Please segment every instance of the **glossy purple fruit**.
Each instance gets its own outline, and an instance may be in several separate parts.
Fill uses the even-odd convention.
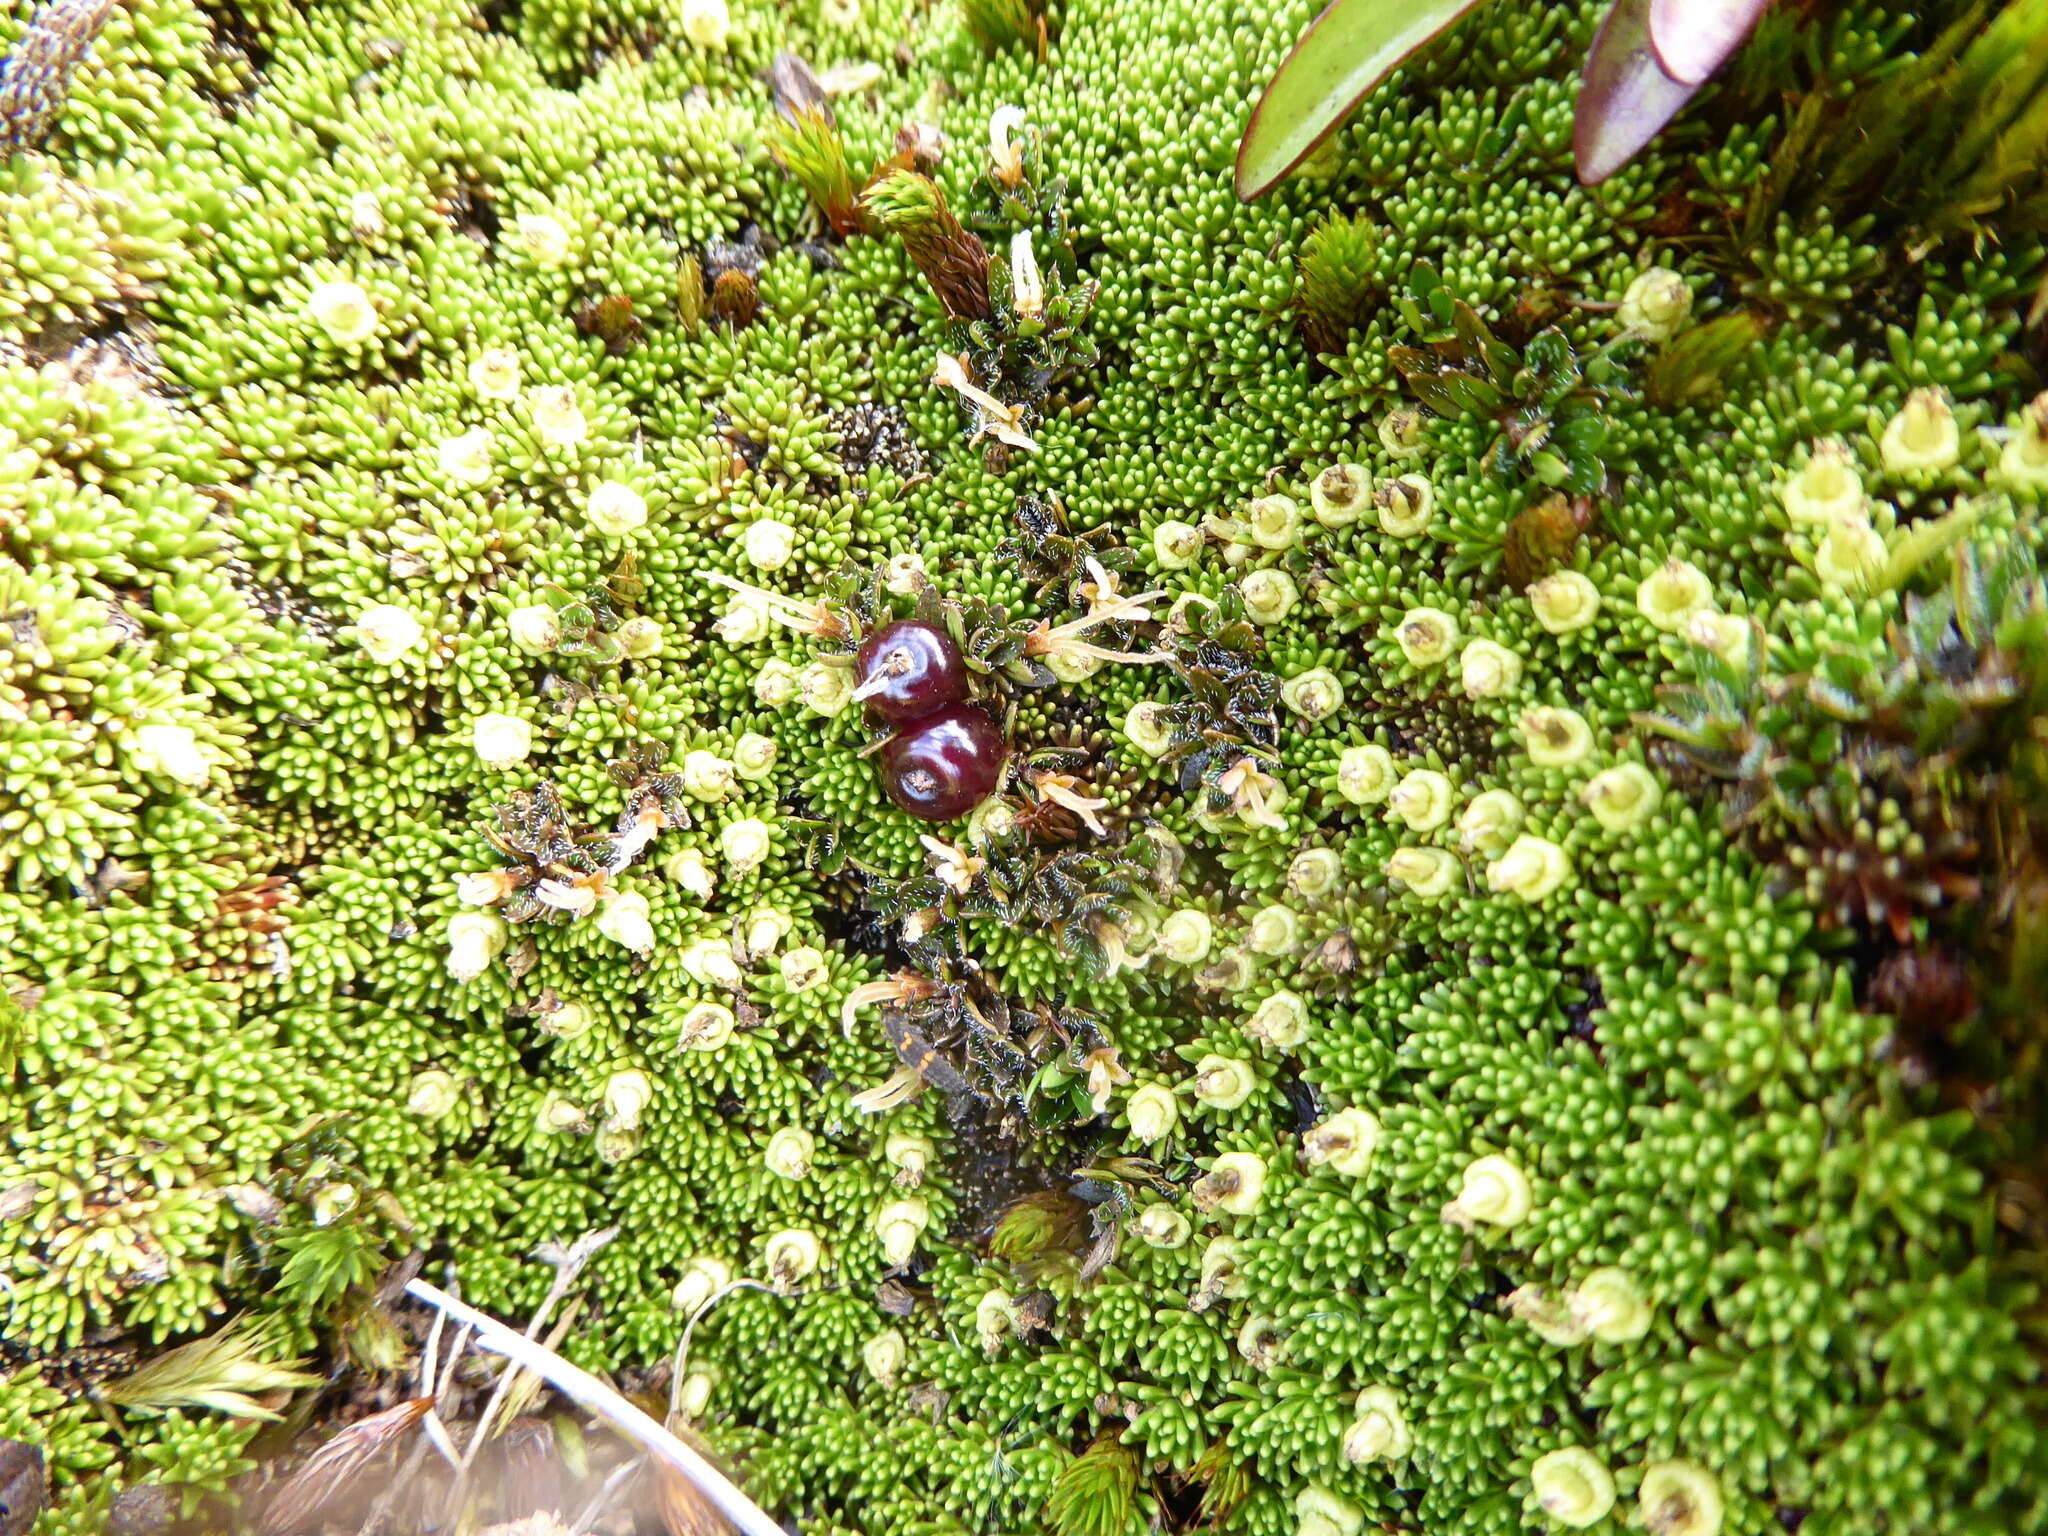
[[[959,649],[947,632],[934,626],[913,620],[900,620],[881,628],[865,641],[856,655],[856,697],[862,699],[871,721],[903,724],[965,697],[966,675]]]
[[[971,705],[949,704],[911,722],[896,734],[882,750],[882,768],[885,788],[896,805],[918,818],[935,822],[952,821],[965,815],[995,790],[1007,747],[998,725],[982,710]]]

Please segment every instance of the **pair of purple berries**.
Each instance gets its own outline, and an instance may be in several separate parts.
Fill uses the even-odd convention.
[[[884,787],[894,804],[919,819],[943,823],[965,815],[995,790],[1008,746],[1001,731],[985,711],[963,701],[967,691],[966,671],[957,645],[944,630],[917,620],[898,620],[873,633],[856,652],[856,697],[864,702],[869,720],[898,727],[882,751]]]

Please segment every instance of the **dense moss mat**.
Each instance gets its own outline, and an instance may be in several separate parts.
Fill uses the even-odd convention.
[[[0,958],[6,981],[2,1433],[46,1445],[57,1501],[40,1530],[93,1529],[121,1485],[231,1486],[258,1426],[193,1405],[103,1411],[92,1395],[150,1351],[242,1316],[264,1352],[390,1370],[405,1353],[369,1296],[385,1263],[422,1248],[481,1306],[523,1317],[548,1286],[535,1247],[612,1225],[566,1348],[608,1370],[665,1360],[688,1305],[732,1272],[796,1292],[729,1298],[697,1332],[685,1401],[758,1498],[815,1532],[1240,1530],[1492,1534],[1557,1523],[1734,1536],[2048,1531],[2048,1404],[2039,1369],[2043,629],[2037,551],[2048,442],[2024,320],[2041,265],[2038,200],[1929,211],[1872,182],[1810,196],[1841,120],[1797,103],[1871,99],[1965,7],[1784,7],[1737,75],[1607,186],[1581,189],[1569,169],[1575,72],[1600,7],[1501,0],[1394,77],[1305,171],[1250,208],[1229,190],[1236,133],[1307,9],[1070,3],[1040,53],[1003,6],[848,0],[329,4],[136,2],[111,16],[48,137],[0,166]],[[1015,776],[997,814],[934,829],[889,808],[833,650],[710,579],[717,573],[839,611],[910,610],[920,561],[1010,719]],[[569,821],[653,836],[623,870],[514,925],[482,872],[530,867],[547,783]],[[867,985],[906,968],[959,989],[916,1012],[954,1070],[1013,1099],[851,1107],[899,1064]],[[913,121],[939,131],[948,226],[912,169],[857,211],[849,200]],[[826,77],[838,128],[778,129],[766,68],[789,47]],[[974,266],[972,233],[993,253],[979,333],[950,324],[933,289]],[[1111,583],[1164,596],[1087,631],[1116,661],[1065,643]],[[1008,1042],[949,1042],[961,999],[1016,1010]],[[994,413],[933,378],[940,350],[965,356]],[[908,1316],[883,1310],[876,1283],[908,1253]],[[1031,258],[1054,339],[1025,335]]]

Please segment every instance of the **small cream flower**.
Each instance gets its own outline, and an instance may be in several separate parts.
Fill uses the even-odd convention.
[[[353,632],[367,655],[378,664],[389,666],[422,646],[426,632],[418,618],[405,608],[390,604],[373,605],[358,615]]]
[[[479,427],[440,441],[436,451],[437,464],[441,473],[456,484],[471,487],[478,487],[489,483],[494,473],[493,459],[494,435],[488,428]]]
[[[509,401],[517,398],[520,390],[523,368],[520,354],[513,349],[502,347],[485,348],[469,365],[468,376],[471,387],[480,399],[494,401]]]
[[[1463,1172],[1459,1196],[1443,1209],[1444,1220],[1465,1228],[1479,1223],[1502,1228],[1512,1227],[1527,1217],[1533,1207],[1532,1193],[1525,1173],[1509,1159],[1494,1154],[1473,1160]]]
[[[1157,1141],[1171,1133],[1179,1122],[1178,1104],[1171,1091],[1161,1084],[1145,1084],[1133,1092],[1125,1105],[1132,1139],[1146,1143]]]
[[[375,336],[379,328],[379,315],[367,291],[357,282],[346,280],[325,282],[312,291],[305,307],[309,316],[331,344],[337,347],[350,348],[361,346]]]
[[[571,256],[571,235],[561,221],[549,213],[520,213],[515,220],[513,235],[515,245],[537,267],[544,269],[558,269],[568,264]]]
[[[1418,607],[1408,611],[1396,627],[1395,637],[1404,658],[1411,667],[1422,669],[1440,665],[1449,658],[1458,645],[1459,627],[1454,617],[1445,611],[1430,607]]]
[[[1690,314],[1693,301],[1692,291],[1680,274],[1668,268],[1652,267],[1639,274],[1626,290],[1616,316],[1624,329],[1652,343],[1667,342],[1685,323]]]
[[[689,41],[697,47],[712,51],[726,50],[730,31],[731,21],[727,0],[683,0],[681,17],[682,29]]]
[[[749,524],[742,535],[742,556],[755,568],[764,571],[776,571],[788,564],[795,552],[796,530],[791,524],[778,518],[762,517]]]
[[[636,954],[644,957],[652,952],[655,942],[649,901],[645,895],[637,892],[619,892],[610,896],[599,912],[596,925],[600,934]]]
[[[1572,868],[1568,855],[1556,843],[1524,833],[1516,839],[1502,856],[1487,868],[1488,885],[1495,891],[1510,892],[1531,905],[1540,904],[1572,878]]]
[[[531,753],[533,742],[532,726],[527,720],[511,715],[493,712],[478,717],[472,728],[472,746],[483,766],[492,771],[504,771],[524,762]]]
[[[1362,1177],[1369,1172],[1381,1134],[1381,1124],[1376,1117],[1361,1107],[1351,1107],[1330,1116],[1303,1135],[1304,1158],[1311,1167],[1324,1166],[1345,1177]]]
[[[1654,627],[1666,632],[1681,632],[1693,615],[1714,607],[1712,584],[1706,575],[1690,562],[1672,556],[1638,585],[1637,608]]]
[[[645,525],[648,514],[647,503],[638,491],[623,482],[608,479],[593,489],[586,503],[585,511],[586,519],[594,530],[607,537],[623,538]]]
[[[1226,1111],[1237,1108],[1247,1100],[1258,1085],[1257,1076],[1248,1064],[1240,1060],[1210,1053],[1199,1060],[1192,1083],[1193,1094],[1197,1100],[1211,1108]]]
[[[206,784],[211,777],[212,765],[190,727],[166,723],[151,723],[137,728],[130,739],[130,758],[143,772],[158,774],[188,786],[197,787]]]
[[[1558,571],[1531,585],[1527,592],[1536,621],[1548,634],[1559,635],[1572,633],[1591,625],[1598,615],[1602,601],[1599,591],[1590,578],[1576,571]]]
[[[1356,806],[1386,801],[1397,782],[1397,769],[1390,753],[1378,745],[1348,747],[1341,755],[1337,772],[1337,788],[1343,798]]]
[[[538,386],[527,393],[532,426],[541,443],[548,448],[564,449],[577,447],[588,439],[588,423],[572,389],[566,385]]]
[[[1531,1470],[1532,1493],[1546,1514],[1561,1524],[1574,1529],[1590,1527],[1605,1518],[1617,1500],[1614,1479],[1606,1466],[1591,1452],[1581,1447],[1569,1447],[1549,1452],[1535,1460]]]
[[[1931,473],[1952,467],[1960,456],[1960,427],[1945,397],[1939,390],[1922,388],[1912,392],[1896,415],[1886,425],[1879,443],[1880,456],[1886,468],[1898,473]]]

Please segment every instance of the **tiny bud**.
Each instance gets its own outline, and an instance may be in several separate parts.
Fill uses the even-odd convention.
[[[715,1295],[729,1285],[734,1277],[730,1265],[718,1258],[699,1254],[690,1260],[671,1294],[671,1306],[686,1317],[693,1315]]]
[[[1263,1158],[1253,1153],[1231,1152],[1218,1155],[1211,1161],[1208,1172],[1191,1187],[1191,1200],[1200,1211],[1220,1210],[1230,1215],[1249,1215],[1255,1213],[1262,1202],[1267,1179],[1267,1165]]]
[[[768,777],[772,772],[777,760],[778,748],[774,739],[761,733],[747,732],[735,742],[732,769],[740,778],[750,781],[759,781]]]
[[[1753,630],[1752,620],[1735,615],[1709,611],[1695,614],[1684,632],[1689,642],[1713,653],[1731,666],[1740,667],[1746,663]]]
[[[1633,1277],[1624,1269],[1609,1266],[1593,1270],[1564,1299],[1574,1320],[1594,1338],[1608,1343],[1624,1343],[1640,1339],[1648,1332],[1652,1319],[1651,1304]]]
[[[565,386],[541,386],[528,393],[530,417],[535,433],[544,447],[563,449],[577,447],[587,440],[588,432],[587,422],[571,388]]]
[[[1549,1452],[1534,1461],[1531,1471],[1532,1493],[1546,1514],[1568,1528],[1586,1528],[1601,1522],[1612,1508],[1616,1499],[1614,1479],[1606,1466],[1589,1451],[1581,1447],[1569,1447]]]
[[[547,270],[558,269],[568,264],[571,256],[572,239],[568,230],[559,219],[547,213],[523,213],[517,216],[512,233],[513,243],[536,267]]]
[[[608,1121],[600,1126],[594,1139],[594,1147],[599,1157],[604,1163],[614,1165],[622,1163],[637,1155],[643,1143],[643,1135],[638,1127],[629,1127]]]
[[[309,1202],[313,1224],[317,1227],[329,1227],[353,1210],[359,1202],[359,1191],[352,1185],[343,1181],[324,1185],[314,1193]]]
[[[1200,964],[1209,955],[1213,941],[1213,922],[1205,912],[1190,908],[1172,912],[1160,923],[1156,944],[1157,952],[1169,962],[1184,965]]]
[[[683,0],[681,20],[683,33],[693,45],[709,51],[722,51],[726,48],[730,31],[730,15],[727,0]]]
[[[629,891],[611,894],[597,912],[596,926],[600,934],[643,958],[651,953],[656,942],[651,920],[651,909],[647,896]]]
[[[1170,520],[1158,525],[1153,534],[1153,548],[1156,562],[1165,570],[1179,570],[1187,568],[1198,558],[1204,543],[1204,536],[1200,528],[1184,521]]]
[[[862,1347],[862,1366],[878,1384],[886,1388],[894,1387],[900,1374],[907,1363],[909,1350],[903,1334],[891,1327],[870,1338]]]
[[[615,632],[615,638],[628,659],[643,660],[657,656],[662,648],[664,637],[660,623],[651,617],[638,616],[627,619]]]
[[[701,802],[714,803],[725,799],[736,786],[736,772],[734,764],[712,752],[702,749],[694,749],[686,753],[680,772],[683,791]]]
[[[760,867],[773,850],[773,835],[768,825],[757,818],[744,818],[727,824],[720,832],[719,843],[728,874],[734,877],[740,877]]]
[[[796,531],[792,525],[780,519],[765,516],[748,525],[742,537],[742,554],[749,564],[762,571],[776,571],[788,564],[795,551]]]
[[[1525,820],[1525,811],[1519,800],[1507,790],[1494,789],[1475,796],[1460,816],[1457,823],[1462,846],[1467,850],[1492,857],[1503,851],[1519,831]]]
[[[1568,855],[1556,843],[1526,834],[1519,835],[1501,857],[1487,868],[1487,883],[1493,891],[1512,893],[1530,905],[1541,903],[1572,878],[1572,868]]]
[[[1595,621],[1602,604],[1600,593],[1590,578],[1577,571],[1557,571],[1528,587],[1527,593],[1536,621],[1545,631],[1553,635],[1564,635],[1586,628]]]
[[[850,706],[855,685],[851,668],[822,660],[808,663],[798,674],[798,692],[806,707],[817,715],[828,718],[837,716]]]
[[[191,787],[204,786],[211,778],[212,766],[191,727],[154,722],[137,728],[128,740],[130,758],[141,772],[156,774]]]
[[[1813,560],[1814,571],[1826,587],[1836,591],[1853,592],[1862,590],[1885,563],[1887,552],[1886,541],[1861,512],[1839,518],[1830,525]]]
[[[1405,846],[1396,849],[1388,858],[1383,870],[1388,877],[1406,888],[1413,895],[1424,900],[1435,900],[1450,892],[1458,882],[1462,867],[1454,854],[1442,849]]]
[[[1162,1139],[1175,1129],[1179,1120],[1178,1104],[1172,1092],[1161,1084],[1152,1083],[1141,1086],[1132,1093],[1124,1107],[1132,1138],[1140,1142],[1149,1143]]]
[[[1637,608],[1654,627],[1666,632],[1682,632],[1692,616],[1713,606],[1713,588],[1707,576],[1693,563],[1672,556],[1638,585]]]
[[[893,1268],[908,1263],[931,1219],[930,1206],[921,1198],[905,1198],[884,1203],[874,1218],[873,1231],[881,1245],[885,1262]]]
[[[375,336],[379,328],[379,315],[367,291],[359,283],[344,280],[324,283],[310,293],[306,306],[307,314],[332,345],[341,348],[359,347]]]
[[[495,435],[487,428],[479,427],[440,441],[436,451],[438,471],[456,484],[473,488],[488,484],[494,476],[493,454]]]
[[[812,1161],[815,1151],[815,1138],[802,1127],[786,1126],[774,1132],[765,1146],[764,1163],[770,1172],[786,1180],[797,1181],[807,1178],[812,1170]]]
[[[1187,1243],[1192,1233],[1192,1224],[1186,1216],[1163,1202],[1155,1202],[1148,1205],[1130,1220],[1130,1231],[1141,1241],[1152,1247],[1164,1250],[1177,1250]]]
[[[678,1025],[678,1044],[680,1048],[706,1053],[715,1053],[729,1043],[736,1031],[736,1020],[732,1009],[714,1002],[697,1002],[686,1011]]]
[[[526,761],[532,750],[533,732],[530,722],[515,716],[494,712],[479,716],[472,726],[472,745],[477,757],[485,768],[492,771],[508,770]]]
[[[709,900],[715,891],[716,879],[701,851],[693,848],[683,848],[669,855],[662,865],[662,871],[665,877],[701,902]]]
[[[1465,1228],[1478,1223],[1504,1228],[1511,1227],[1527,1217],[1533,1204],[1529,1182],[1519,1167],[1505,1157],[1491,1154],[1472,1161],[1463,1172],[1459,1196],[1443,1209],[1444,1220]]]
[[[792,994],[801,994],[814,989],[829,979],[829,964],[823,952],[815,947],[806,945],[792,948],[779,959],[778,970],[784,985]]]
[[[1324,469],[1311,486],[1311,509],[1316,521],[1327,528],[1339,528],[1355,523],[1372,500],[1373,482],[1369,471],[1361,465],[1340,464]]]
[[[1396,460],[1412,459],[1424,450],[1425,421],[1422,412],[1413,408],[1404,407],[1393,410],[1383,419],[1378,428],[1378,436],[1384,450]]]
[[[888,1135],[884,1142],[884,1160],[897,1171],[893,1180],[897,1186],[908,1189],[916,1188],[921,1184],[929,1166],[936,1156],[936,1149],[929,1137],[901,1132]]]
[[[510,348],[492,347],[484,350],[470,363],[468,375],[471,387],[482,400],[508,401],[518,397],[522,378],[522,362],[519,354]]]
[[[1933,473],[1953,467],[1960,455],[1960,427],[1942,391],[1922,387],[1910,393],[1901,409],[1887,424],[1879,441],[1880,458],[1887,469],[1897,473]]]
[[[1539,706],[1523,712],[1518,723],[1530,761],[1540,767],[1567,767],[1579,762],[1591,755],[1594,743],[1591,726],[1578,711],[1551,706]]]
[[[367,656],[381,665],[389,666],[421,647],[425,637],[424,627],[411,612],[394,604],[373,605],[358,615],[353,632]]]
[[[407,1102],[408,1112],[424,1120],[435,1121],[445,1117],[454,1109],[459,1099],[459,1086],[453,1076],[444,1070],[429,1069],[415,1075],[410,1085]]]
[[[536,1132],[543,1135],[566,1134],[582,1134],[590,1129],[588,1116],[580,1106],[558,1091],[549,1090],[544,1095],[536,1111],[534,1126]]]
[[[1294,1536],[1360,1536],[1364,1522],[1364,1514],[1360,1508],[1324,1488],[1313,1484],[1307,1486],[1296,1496],[1294,1507],[1296,1522]]]
[[[914,596],[929,584],[925,563],[921,555],[913,551],[893,556],[886,561],[883,568],[883,585],[885,590],[896,596]]]
[[[1141,701],[1131,706],[1125,715],[1122,728],[1126,737],[1137,750],[1152,758],[1160,757],[1170,750],[1172,743],[1171,727],[1164,717],[1165,706],[1152,701]]]
[[[1815,443],[1805,464],[1787,478],[1780,487],[1780,495],[1787,517],[1795,525],[1819,527],[1864,511],[1864,489],[1853,455],[1838,438]]]
[[[1282,990],[1274,993],[1263,1001],[1243,1026],[1243,1031],[1248,1038],[1282,1052],[1294,1050],[1307,1038],[1309,1024],[1308,1002],[1294,992]]]
[[[631,1130],[639,1128],[644,1112],[654,1098],[654,1085],[646,1072],[636,1069],[628,1069],[614,1073],[607,1079],[603,1092],[603,1107],[609,1121],[618,1129]]]
[[[482,911],[463,911],[449,919],[445,934],[449,946],[445,966],[455,981],[467,983],[481,977],[509,942],[509,930],[504,921],[493,913]]]
[[[1660,344],[1668,340],[1684,325],[1690,314],[1693,300],[1692,291],[1680,274],[1668,268],[1653,267],[1638,275],[1627,288],[1616,316],[1623,328],[1647,341]]]
[[[1370,1170],[1381,1132],[1379,1119],[1363,1108],[1351,1107],[1332,1115],[1305,1133],[1303,1139],[1304,1158],[1311,1167],[1326,1167],[1345,1177],[1362,1177]]]
[[[716,1385],[716,1371],[709,1366],[699,1366],[689,1371],[684,1377],[676,1395],[677,1414],[684,1420],[695,1420],[705,1411]]]
[[[747,915],[744,937],[745,948],[751,956],[762,956],[773,952],[780,942],[794,928],[794,921],[789,914],[773,907],[760,906]]]
[[[1343,1438],[1342,1453],[1347,1463],[1356,1466],[1379,1460],[1397,1460],[1409,1454],[1413,1447],[1413,1437],[1398,1396],[1392,1389],[1382,1384],[1364,1388],[1356,1401],[1356,1417]]]
[[[1713,1474],[1686,1460],[1656,1462],[1645,1467],[1638,1491],[1639,1520],[1651,1536],[1716,1536],[1724,1521],[1724,1503],[1718,1479]]]
[[[648,515],[647,502],[638,491],[623,482],[607,480],[598,485],[590,494],[585,504],[585,517],[592,529],[605,537],[624,538],[644,526]]]
[[[724,615],[712,625],[714,633],[727,644],[735,646],[756,643],[766,638],[773,628],[768,606],[746,595],[734,598]]]
[[[1599,824],[1610,832],[1626,832],[1637,828],[1656,812],[1661,799],[1661,788],[1654,774],[1644,764],[1631,762],[1614,767],[1595,775],[1582,789],[1582,797]]]
[[[587,1004],[566,1000],[553,1010],[541,1015],[539,1026],[544,1033],[566,1040],[574,1040],[588,1033],[595,1023],[594,1013]]]
[[[1461,683],[1468,697],[1477,700],[1503,697],[1516,691],[1522,681],[1523,663],[1519,654],[1493,641],[1481,638],[1472,640],[1465,646],[1460,659]]]
[[[507,616],[507,627],[514,645],[528,655],[539,655],[552,651],[560,641],[559,622],[554,610],[543,604],[534,604],[514,608]]]
[[[1420,833],[1432,831],[1446,823],[1450,817],[1455,790],[1446,774],[1433,770],[1419,769],[1406,774],[1387,796],[1387,808],[1412,831]]]
[[[1375,745],[1348,747],[1340,756],[1337,774],[1337,788],[1342,797],[1356,806],[1382,802],[1388,798],[1397,781],[1397,770],[1391,755],[1385,748]]]
[[[1007,1292],[992,1288],[977,1302],[975,1316],[977,1337],[985,1353],[992,1355],[998,1351],[1006,1339],[1017,1331],[1018,1320],[1014,1302]]]
[[[1252,572],[1237,584],[1247,616],[1253,622],[1262,626],[1271,626],[1282,621],[1299,602],[1298,587],[1290,575],[1277,569],[1263,568]]]
[[[1207,1107],[1223,1111],[1233,1110],[1243,1104],[1258,1086],[1258,1076],[1247,1062],[1211,1053],[1199,1059],[1192,1083],[1193,1096]]]
[[[804,1229],[785,1229],[769,1235],[763,1246],[763,1260],[774,1289],[786,1294],[817,1270],[822,1260],[822,1246],[814,1233]]]
[[[1375,495],[1381,529],[1390,536],[1398,538],[1418,537],[1428,530],[1435,510],[1436,496],[1433,483],[1419,474],[1408,474],[1380,485]]]
[[[1282,495],[1270,495],[1253,499],[1246,507],[1245,525],[1253,542],[1264,549],[1287,550],[1299,542],[1301,527],[1300,507],[1292,498]]]
[[[1287,890],[1297,898],[1311,903],[1323,900],[1338,889],[1343,874],[1341,858],[1334,849],[1317,847],[1301,850],[1290,862],[1286,877]]]
[[[766,707],[778,708],[793,702],[799,694],[799,678],[796,669],[789,663],[778,658],[766,661],[757,673],[753,684],[756,700]]]
[[[726,939],[715,935],[705,935],[694,940],[686,946],[679,957],[679,962],[688,976],[702,984],[733,988],[739,986],[744,979],[731,945]]]
[[[1273,904],[1262,909],[1254,915],[1248,927],[1246,944],[1255,953],[1272,956],[1288,954],[1298,945],[1300,937],[1300,923],[1296,913],[1285,905]]]
[[[1404,658],[1411,667],[1422,669],[1439,665],[1448,660],[1458,645],[1459,629],[1455,618],[1445,611],[1429,607],[1418,607],[1408,611],[1396,627],[1395,637]]]
[[[1281,686],[1281,701],[1295,713],[1311,723],[1330,718],[1342,708],[1345,695],[1341,682],[1329,668],[1318,667],[1296,674]]]

